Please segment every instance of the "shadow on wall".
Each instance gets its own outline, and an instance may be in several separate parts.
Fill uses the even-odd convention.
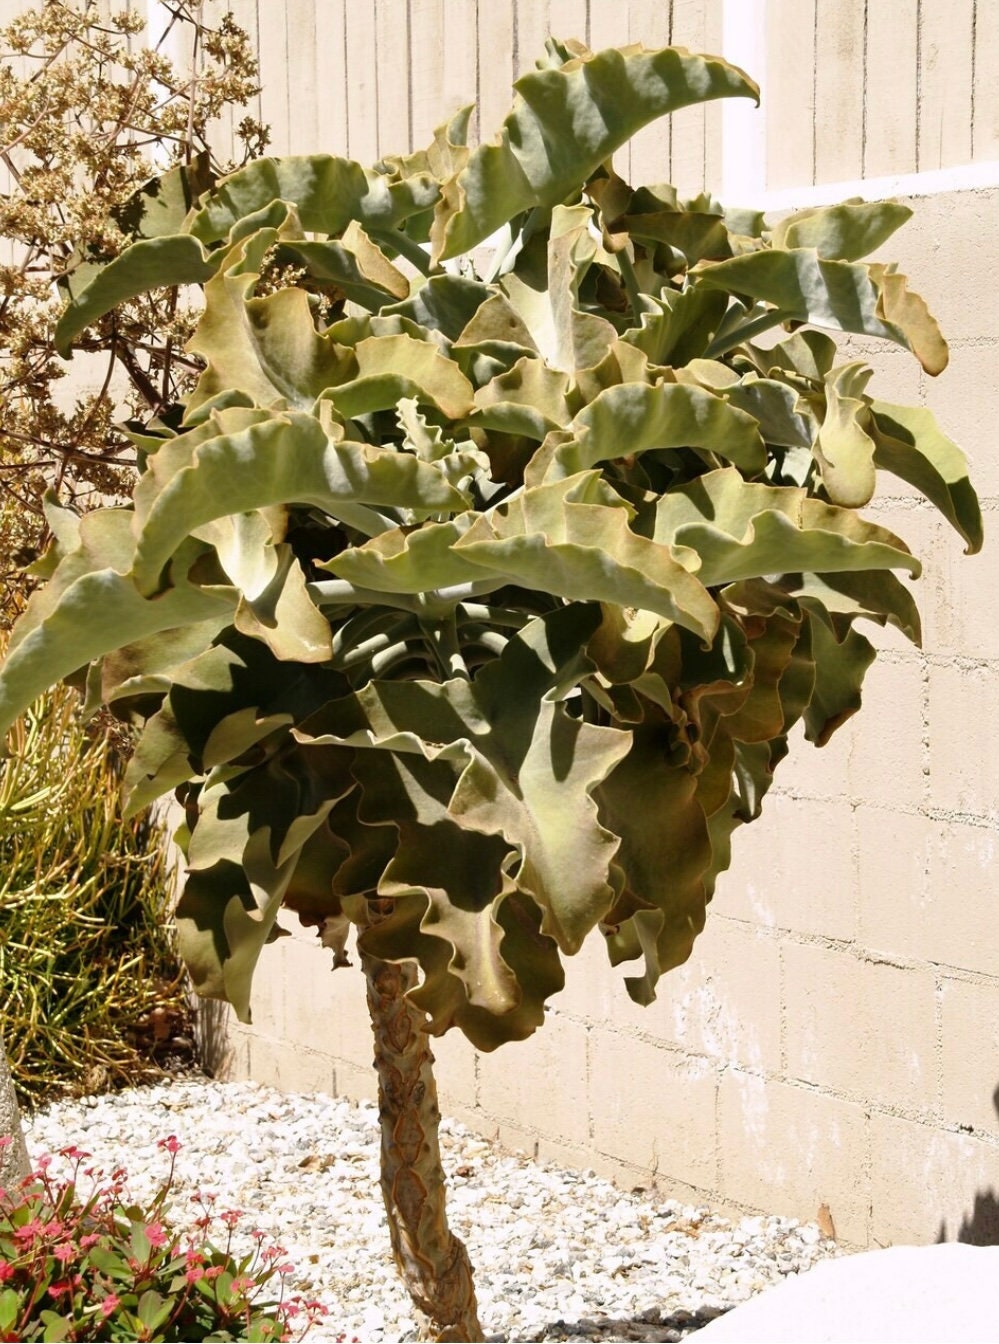
[[[993,1188],[982,1193],[976,1193],[972,1214],[964,1216],[956,1236],[956,1241],[977,1246],[999,1246],[999,1194]],[[946,1222],[942,1220],[937,1240],[939,1244],[947,1240]],[[994,1109],[999,1117],[999,1085],[997,1085],[992,1097]]]

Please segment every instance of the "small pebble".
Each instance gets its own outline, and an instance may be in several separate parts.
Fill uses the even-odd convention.
[[[445,1172],[463,1171],[448,1183],[451,1229],[465,1241],[472,1261],[483,1329],[493,1341],[678,1341],[757,1292],[840,1251],[813,1226],[782,1217],[748,1217],[734,1223],[705,1209],[689,1207],[646,1190],[627,1194],[594,1175],[511,1155],[452,1120],[440,1126]],[[376,1344],[417,1339],[416,1321],[393,1264],[378,1184],[379,1123],[375,1105],[320,1095],[286,1094],[264,1085],[185,1078],[147,1088],[59,1103],[25,1117],[26,1138],[34,1158],[76,1142],[107,1172],[121,1163],[128,1170],[130,1191],[139,1202],[150,1198],[165,1178],[170,1161],[155,1141],[175,1134],[180,1144],[169,1216],[178,1228],[191,1226],[199,1212],[191,1197],[198,1191],[214,1191],[218,1210],[242,1209],[238,1245],[253,1246],[248,1234],[257,1228],[279,1242],[296,1268],[289,1289],[326,1305],[329,1315],[307,1335],[307,1344],[331,1344],[345,1335]],[[65,1159],[55,1159],[53,1175],[66,1170]]]

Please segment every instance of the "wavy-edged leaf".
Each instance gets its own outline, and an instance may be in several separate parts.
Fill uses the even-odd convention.
[[[815,685],[810,701],[804,712],[805,736],[818,746],[824,745],[839,726],[860,709],[861,703],[861,688],[865,673],[876,657],[876,650],[865,637],[851,629],[838,636],[819,607],[803,596],[802,603],[808,613],[811,626],[812,655],[815,663]]]
[[[907,288],[906,277],[871,264],[826,260],[812,247],[789,250],[767,249],[715,263],[702,263],[691,273],[699,286],[720,289],[772,304],[783,320],[809,322],[821,327],[884,338],[911,350],[928,373],[938,374],[947,364],[947,346],[924,302]]]
[[[969,479],[967,461],[962,451],[940,429],[932,412],[925,408],[899,406],[875,400],[872,404],[872,431],[875,442],[874,466],[891,472],[917,489],[936,506],[967,543],[966,554],[978,553],[983,543],[982,519],[978,499]]]
[[[829,499],[836,505],[856,509],[868,504],[874,493],[876,483],[875,460],[875,444],[866,427],[871,419],[864,391],[873,371],[862,362],[854,362],[832,371],[825,377],[825,408],[814,446],[814,452]]]
[[[912,210],[896,201],[865,202],[856,197],[831,206],[811,207],[787,216],[774,227],[772,234],[772,247],[781,249],[814,248],[821,258],[849,262],[858,261],[880,246],[912,217]]]
[[[340,414],[348,420],[375,411],[394,408],[402,398],[415,398],[419,403],[435,406],[449,419],[460,420],[472,411],[474,389],[455,362],[447,358],[429,342],[402,333],[397,335],[372,336],[358,342],[354,350],[357,363],[356,375],[349,381],[342,382],[327,394]]]
[[[708,586],[761,576],[800,571],[830,572],[877,569],[904,569],[917,577],[921,567],[902,541],[886,529],[862,520],[853,512],[807,497],[804,490],[745,482],[732,467],[709,473],[659,499],[656,511],[655,540],[672,546],[676,554],[684,547],[700,559],[699,578]]]
[[[718,609],[696,574],[697,558],[690,559],[690,569],[673,558],[668,549],[630,530],[628,509],[607,504],[597,471],[531,489],[477,519],[454,546],[460,556],[515,583],[577,601],[605,602],[652,611],[689,628],[709,641],[717,627]]]
[[[188,233],[208,244],[226,239],[234,225],[278,200],[294,203],[305,231],[338,236],[355,220],[367,230],[390,230],[412,215],[433,208],[439,196],[438,183],[428,174],[418,174],[397,183],[348,159],[321,154],[258,159],[221,180],[187,221]]]
[[[545,911],[540,933],[553,937],[564,951],[573,952],[611,904],[610,866],[618,840],[599,824],[593,791],[628,749],[628,733],[595,727],[570,716],[554,696],[566,694],[593,667],[580,651],[600,616],[595,608],[569,607],[530,622],[509,641],[502,655],[484,667],[473,682],[457,679],[444,682],[371,682],[352,698],[332,704],[301,726],[296,736],[303,740],[418,754],[455,763],[461,770],[447,812],[460,825],[487,835],[501,835],[519,854],[519,863],[508,866],[509,877]]]
[[[74,340],[89,326],[121,303],[159,287],[204,283],[214,275],[221,261],[221,256],[212,256],[198,240],[187,235],[152,238],[136,242],[118,257],[96,272],[92,280],[73,298],[60,317],[55,330],[55,347],[62,358],[68,358]]]
[[[187,581],[187,570],[204,548],[194,541],[179,551],[168,589],[156,603],[145,600],[129,575],[134,547],[129,510],[98,510],[81,518],[78,549],[66,553],[46,587],[34,594],[18,626],[18,633],[0,670],[0,736],[16,717],[49,687],[112,650],[173,628],[224,618],[234,609],[236,596],[230,588],[201,588]]]
[[[627,383],[601,391],[575,418],[569,427],[572,438],[557,445],[545,466],[546,479],[572,475],[602,462],[658,449],[696,448],[720,457],[753,474],[762,470],[766,462],[766,451],[755,417],[730,405],[723,398],[699,387],[678,383],[654,385]],[[544,462],[544,450],[537,461]]]
[[[305,290],[291,287],[259,299],[250,297],[257,276],[222,272],[205,286],[206,307],[187,349],[206,358],[206,366],[188,403],[188,414],[219,395],[238,390],[248,395],[257,406],[310,410],[320,392],[355,375],[356,367],[353,352],[344,349],[328,336],[317,334]]]
[[[503,585],[508,580],[502,575],[492,578],[484,577],[480,566],[454,550],[454,545],[468,530],[473,520],[472,515],[466,513],[446,522],[426,524],[417,530],[397,529],[380,534],[362,546],[350,548],[322,564],[322,568],[361,588],[389,593],[426,593],[459,585],[471,584],[473,593],[485,593]]]
[[[435,468],[412,455],[358,443],[331,443],[317,419],[291,412],[228,434],[221,433],[194,446],[187,466],[172,464],[169,473],[157,478],[157,458],[152,458],[147,478],[153,478],[149,494],[145,496],[133,572],[137,586],[147,593],[158,592],[164,566],[186,535],[217,518],[283,503],[310,504],[336,517],[352,513],[358,505],[406,507],[419,516],[464,509],[464,499]],[[220,424],[231,413],[221,413]]]
[[[467,252],[523,210],[561,203],[643,125],[685,106],[727,96],[760,98],[758,87],[741,71],[721,59],[699,56],[677,47],[653,51],[634,46],[575,58],[560,67],[530,72],[515,82],[516,100],[494,143],[480,145],[457,176],[444,183],[432,230],[434,257],[441,260]]]

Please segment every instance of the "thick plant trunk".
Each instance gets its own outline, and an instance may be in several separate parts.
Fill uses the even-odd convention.
[[[0,1188],[13,1193],[21,1179],[29,1174],[30,1164],[21,1124],[20,1114],[5,1051],[2,1035],[0,1035],[0,1137],[9,1137],[11,1142],[0,1147]]]
[[[445,1187],[438,1142],[439,1109],[425,1014],[412,1006],[404,994],[417,983],[413,964],[398,965],[362,955],[378,1073],[381,1134],[381,1183],[396,1264],[418,1312],[423,1340],[480,1342],[484,1338],[478,1319],[471,1265],[464,1244],[449,1231],[445,1207]]]

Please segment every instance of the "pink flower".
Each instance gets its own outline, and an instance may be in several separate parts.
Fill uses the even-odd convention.
[[[45,1154],[37,1160],[36,1169],[38,1173],[43,1174],[48,1170],[52,1162],[52,1156]]]
[[[120,1300],[118,1296],[113,1293],[109,1293],[103,1300],[100,1305],[101,1314],[105,1318],[109,1317],[120,1305]]]
[[[227,1227],[231,1229],[235,1228],[239,1220],[242,1216],[242,1210],[227,1210],[220,1215],[222,1221]]]
[[[13,1144],[13,1137],[10,1135],[2,1135],[0,1138],[0,1150],[6,1149]]]
[[[95,1233],[81,1235],[80,1242],[80,1247],[84,1250],[88,1250],[98,1243],[101,1239],[99,1234]]]
[[[13,1266],[7,1260],[0,1260],[0,1283],[6,1282],[14,1276],[15,1271]]]
[[[185,1275],[186,1281],[191,1284],[194,1284],[206,1276],[206,1271],[201,1267],[196,1265],[187,1269]]]
[[[290,1262],[287,1262],[280,1265],[276,1266],[276,1270],[279,1275],[286,1276],[292,1274],[294,1271],[294,1264]]]
[[[181,1146],[175,1135],[171,1135],[166,1138],[158,1141],[157,1147],[168,1151],[171,1155],[175,1155],[180,1150]]]
[[[204,1277],[210,1280],[216,1279],[221,1276],[224,1271],[224,1266],[218,1265],[211,1267],[204,1271]]]
[[[31,1242],[43,1233],[43,1226],[38,1218],[35,1218],[20,1227],[14,1229],[13,1235],[16,1240],[23,1243]]]
[[[83,1160],[88,1158],[92,1155],[83,1151],[74,1145],[70,1145],[59,1150],[61,1155],[72,1160]]]
[[[158,1248],[165,1246],[167,1240],[165,1231],[162,1225],[158,1222],[147,1225],[144,1229],[145,1235],[151,1246]]]
[[[69,1242],[62,1242],[55,1247],[53,1251],[54,1257],[62,1263],[66,1263],[73,1258],[76,1252],[74,1246]]]

